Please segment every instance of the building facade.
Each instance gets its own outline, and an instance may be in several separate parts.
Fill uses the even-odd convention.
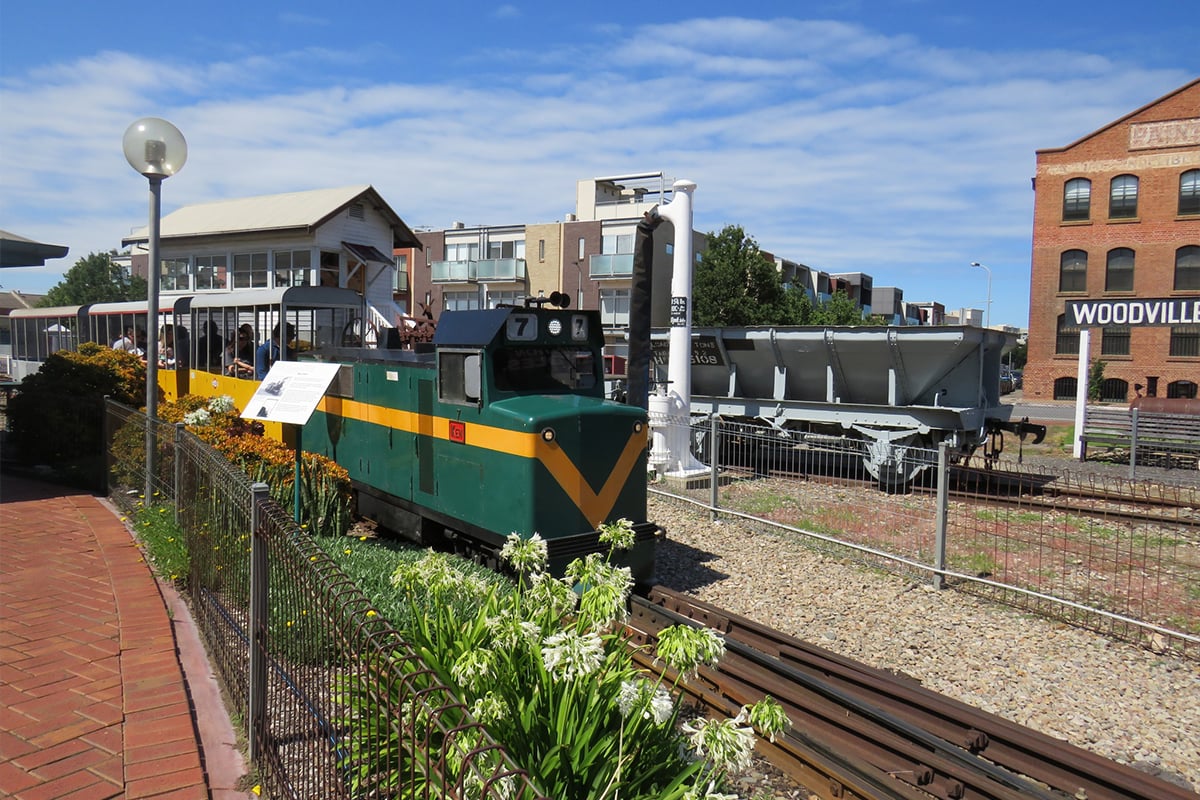
[[[394,252],[409,252],[419,244],[414,234],[371,185],[360,185],[253,197],[184,206],[160,220],[160,291],[164,295],[281,288],[319,285],[353,289],[364,298],[365,309],[379,327],[393,327],[407,310],[407,278],[399,273]],[[130,247],[132,274],[146,276],[148,231],[144,228],[123,239],[121,245]]]
[[[574,212],[555,222],[470,227],[456,222],[448,229],[417,232],[422,250],[396,252],[408,258],[413,314],[438,316],[444,310],[486,308],[505,303],[520,303],[527,297],[565,295],[573,308],[599,309],[605,330],[608,355],[627,355],[625,335],[629,322],[637,225],[653,206],[670,202],[673,180],[660,172],[578,180]],[[651,269],[652,325],[668,325],[674,234],[671,224],[663,223],[654,231]],[[705,248],[706,236],[692,232],[692,246],[697,259]]]
[[[1118,307],[1148,299],[1200,300],[1200,78],[1066,146],[1037,151],[1028,349],[1024,386],[1027,399],[1075,399],[1077,391],[1080,327],[1068,312],[1075,301],[1105,301]],[[1111,324],[1090,328],[1089,360],[1104,362],[1102,400],[1125,401],[1139,395],[1195,398],[1200,377],[1200,321],[1186,314],[1157,319],[1158,324]],[[1116,321],[1129,321],[1119,313]]]

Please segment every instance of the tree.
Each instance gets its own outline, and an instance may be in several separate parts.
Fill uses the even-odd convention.
[[[1028,346],[1027,341],[1022,342],[1018,342],[1009,352],[1007,356],[1010,367],[1014,369],[1024,369],[1027,360]]]
[[[754,239],[748,236],[740,226],[728,225],[719,234],[707,233],[707,249],[696,268],[693,286],[693,322],[698,325],[722,325],[733,326],[795,324],[788,316],[790,301],[775,266],[763,256]]]
[[[863,324],[864,317],[862,308],[853,301],[845,291],[838,291],[833,294],[830,300],[816,308],[808,324],[830,326],[854,326]]]
[[[1088,377],[1087,399],[1092,402],[1100,402],[1103,398],[1102,393],[1104,381],[1105,363],[1103,360],[1097,360],[1090,365]]]
[[[39,305],[43,307],[81,305],[86,303],[143,300],[147,298],[147,285],[145,279],[127,274],[123,267],[114,261],[115,251],[104,253],[92,253],[78,261],[64,276],[63,280],[49,290]]]

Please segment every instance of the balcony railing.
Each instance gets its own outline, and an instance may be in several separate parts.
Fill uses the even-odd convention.
[[[466,282],[476,280],[476,261],[434,261],[430,263],[432,281],[436,283],[457,282]]]
[[[632,277],[633,271],[633,254],[594,254],[589,257],[589,277],[593,279],[618,278]]]
[[[499,258],[476,261],[476,276],[478,281],[523,281],[526,276],[526,259],[510,258]]]
[[[526,259],[508,258],[500,258],[471,261],[434,261],[430,263],[432,281],[435,283],[474,282],[478,281],[509,282],[523,281],[526,277]]]

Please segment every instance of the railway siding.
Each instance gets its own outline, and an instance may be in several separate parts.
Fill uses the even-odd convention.
[[[650,516],[667,529],[667,539],[659,548],[658,581],[699,599],[872,666],[909,675],[926,688],[1188,788],[1200,787],[1200,664],[1165,653],[1157,653],[1058,622],[1025,614],[959,591],[935,591],[931,586],[850,563],[837,554],[817,552],[787,535],[752,530],[733,521],[711,522],[706,511],[654,496]],[[842,487],[842,505],[853,502]],[[880,494],[867,489],[878,506]]]

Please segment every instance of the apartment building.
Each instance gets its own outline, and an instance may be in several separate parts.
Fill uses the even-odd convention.
[[[625,333],[629,320],[636,227],[651,207],[671,201],[673,179],[659,172],[585,179],[577,182],[575,211],[554,222],[470,227],[458,222],[443,230],[417,232],[422,250],[397,250],[409,266],[409,281],[413,312],[437,315],[446,310],[479,308],[519,302],[528,296],[566,295],[572,307],[600,309],[610,355],[627,355]],[[652,325],[668,325],[674,238],[673,225],[665,222],[655,230],[652,264]],[[697,259],[705,248],[705,236],[691,231],[693,249]]]
[[[1027,398],[1075,399],[1081,329],[1074,309],[1101,306],[1107,310],[1093,319],[1107,322],[1090,327],[1089,360],[1104,362],[1103,400],[1126,401],[1137,396],[1196,397],[1200,376],[1200,319],[1190,301],[1200,301],[1200,82],[1199,78],[1064,147],[1037,150],[1028,351],[1024,386]]]

